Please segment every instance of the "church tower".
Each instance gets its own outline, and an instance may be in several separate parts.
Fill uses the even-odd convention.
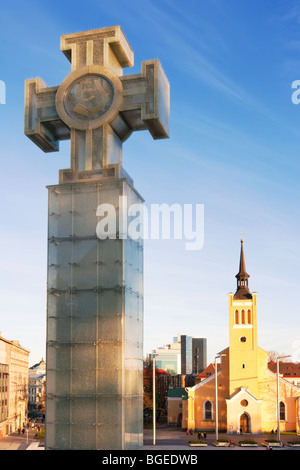
[[[258,391],[258,357],[257,334],[257,298],[256,293],[251,293],[249,289],[249,275],[246,270],[243,242],[242,238],[241,245],[239,271],[236,276],[237,282],[237,286],[235,294],[229,293],[229,397],[242,387],[247,387],[250,393],[257,397]]]

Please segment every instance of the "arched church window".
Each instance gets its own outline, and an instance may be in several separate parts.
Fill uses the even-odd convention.
[[[238,324],[239,322],[239,311],[237,310],[235,310],[235,324]]]
[[[285,405],[281,400],[280,404],[279,409],[280,407],[280,420],[285,420]]]
[[[212,420],[212,403],[210,401],[206,401],[205,403],[204,412],[204,419],[207,420]]]
[[[251,310],[249,309],[248,308],[247,315],[247,320],[248,324],[251,324],[252,322],[251,314]]]
[[[245,324],[245,310],[242,310],[241,313],[241,323],[244,324]]]

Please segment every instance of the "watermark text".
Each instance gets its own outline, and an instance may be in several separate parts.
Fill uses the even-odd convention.
[[[143,204],[128,204],[127,196],[120,196],[118,209],[113,204],[103,203],[98,206],[96,212],[96,216],[101,218],[97,224],[96,229],[97,237],[103,240],[108,238],[113,239],[117,238],[122,239],[129,237],[134,240],[144,239],[161,240],[185,240],[185,250],[202,250],[204,243],[204,204],[175,204],[169,205],[165,203],[161,204],[151,204],[149,208]]]
[[[0,104],[6,104],[6,86],[4,81],[2,80],[0,80]]]

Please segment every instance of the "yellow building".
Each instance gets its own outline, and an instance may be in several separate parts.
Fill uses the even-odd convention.
[[[216,379],[214,367],[212,374],[202,380],[194,386],[186,389],[188,397],[182,399],[182,427],[190,429],[214,430],[216,423],[216,394],[218,398],[218,428],[229,433],[253,433],[270,432],[277,429],[277,374],[271,371],[268,366],[268,352],[257,346],[257,293],[250,293],[248,282],[250,276],[246,273],[243,244],[241,239],[241,248],[239,272],[236,276],[237,280],[237,288],[235,294],[229,293],[229,347],[219,353],[221,364],[217,371],[217,395],[215,385]],[[280,431],[300,431],[300,388],[279,375],[279,395]]]
[[[2,337],[0,332],[0,422],[0,439],[24,426],[27,420],[27,404],[28,382],[28,373],[29,351],[20,346],[19,341],[11,341]]]

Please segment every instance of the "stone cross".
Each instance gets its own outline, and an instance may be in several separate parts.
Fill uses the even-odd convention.
[[[59,140],[70,139],[70,169],[60,171],[60,183],[99,179],[106,176],[120,177],[122,173],[122,144],[133,131],[148,129],[154,139],[168,138],[169,134],[169,83],[158,60],[142,61],[141,74],[123,76],[123,68],[133,66],[133,52],[120,27],[117,26],[61,36],[61,49],[71,63],[71,72],[59,87],[47,87],[40,78],[25,81],[25,134],[45,152],[59,151]]]

